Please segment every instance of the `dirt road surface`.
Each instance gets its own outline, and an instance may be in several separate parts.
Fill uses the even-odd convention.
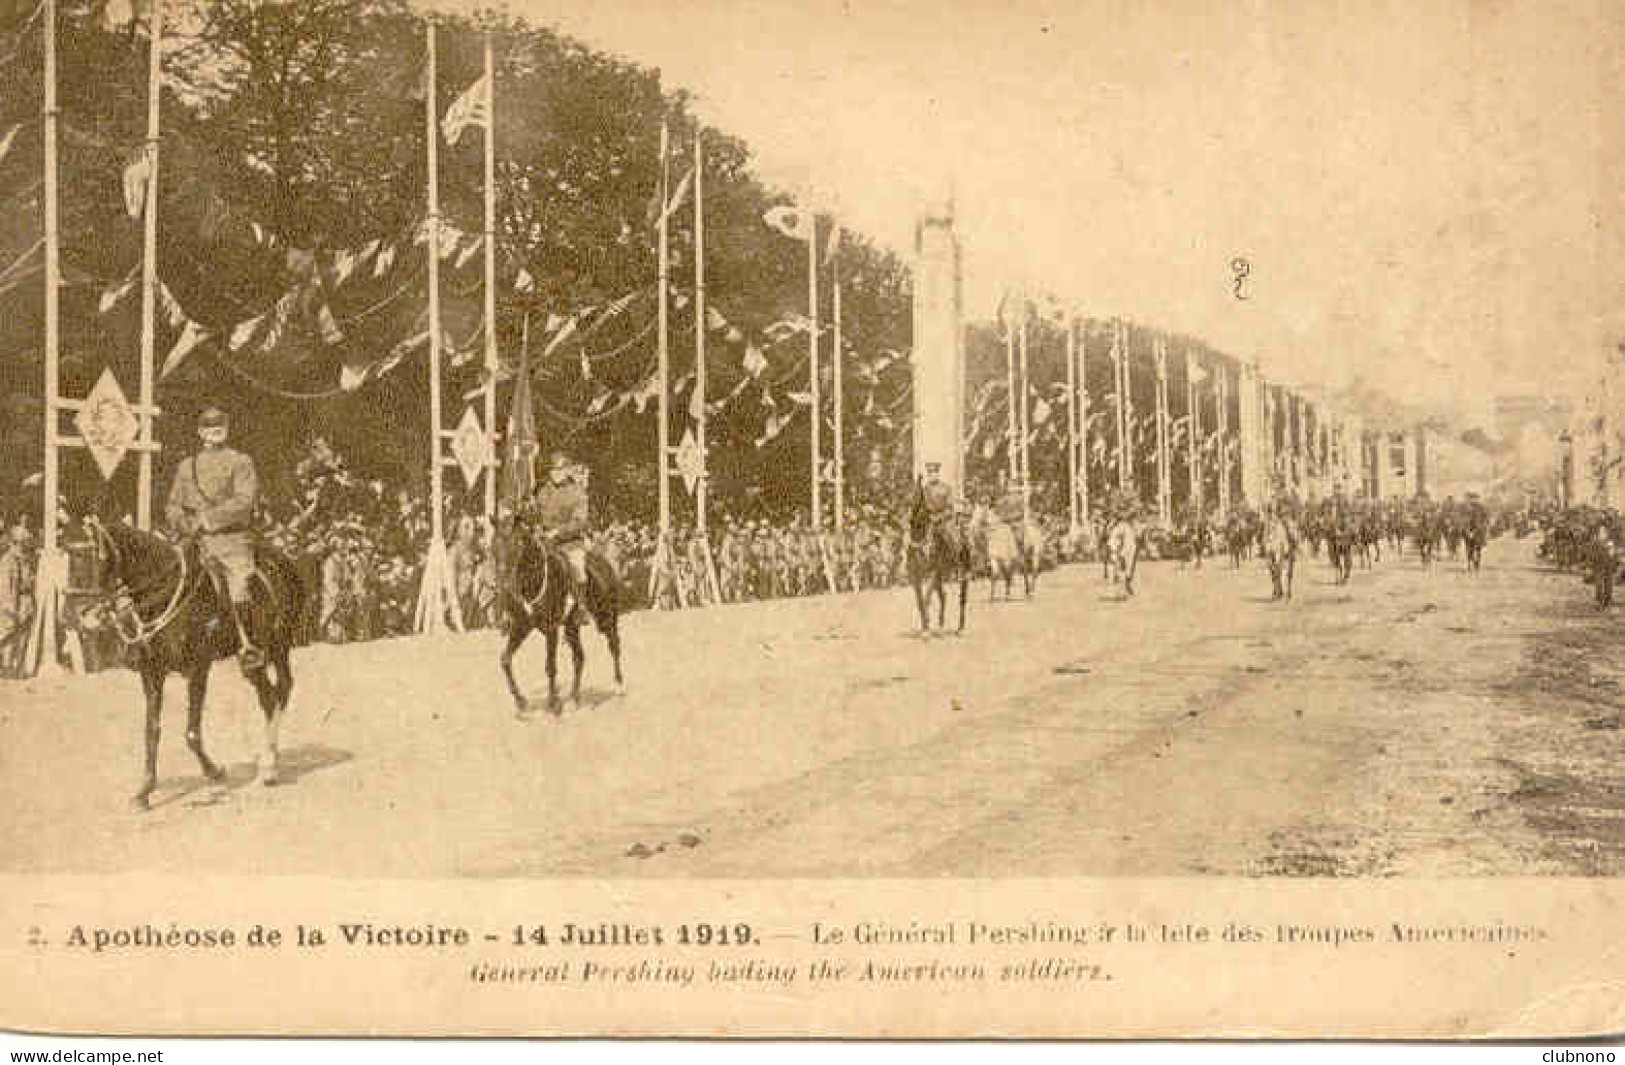
[[[205,730],[212,755],[230,768],[225,785],[206,785],[185,745],[183,684],[170,681],[155,808],[129,809],[142,761],[139,683],[129,672],[7,685],[0,693],[0,870],[70,872],[128,871],[385,876],[585,876],[720,877],[1110,875],[1476,876],[1625,874],[1625,672],[1620,611],[1599,615],[1581,581],[1538,566],[1531,543],[1501,539],[1476,576],[1447,560],[1424,572],[1413,555],[1383,561],[1339,588],[1323,562],[1304,562],[1292,603],[1272,603],[1262,564],[1145,565],[1132,601],[1102,582],[1098,567],[1073,566],[1045,575],[1034,601],[988,604],[986,583],[975,584],[966,635],[917,639],[910,592],[894,590],[627,618],[628,692],[611,697],[602,640],[589,631],[585,705],[518,721],[497,669],[498,635],[483,633],[301,649],[294,658],[298,682],[282,738],[286,783],[266,788],[254,780],[260,713],[232,663],[217,668]],[[521,681],[539,703],[547,691],[539,640],[519,656]]]

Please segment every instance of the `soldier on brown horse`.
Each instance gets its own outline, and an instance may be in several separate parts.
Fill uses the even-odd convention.
[[[521,513],[511,518],[500,539],[499,599],[507,636],[500,663],[518,715],[523,718],[530,706],[517,684],[512,666],[513,657],[532,631],[541,631],[545,638],[549,712],[560,714],[556,685],[558,636],[561,628],[571,652],[573,669],[570,703],[578,703],[585,655],[579,633],[585,614],[604,636],[611,654],[617,691],[623,688],[618,621],[621,597],[620,580],[613,567],[601,555],[587,550],[585,543],[588,515],[586,471],[556,452],[550,472]]]
[[[968,536],[960,526],[956,500],[951,488],[940,479],[940,463],[930,462],[927,466],[927,476],[917,485],[908,519],[906,555],[908,572],[915,594],[922,632],[930,632],[929,604],[933,595],[938,600],[938,628],[945,627],[946,585],[957,580],[959,586],[959,615],[957,632],[964,630],[966,602],[973,563]]]

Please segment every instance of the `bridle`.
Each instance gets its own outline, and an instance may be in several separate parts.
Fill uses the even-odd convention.
[[[184,550],[174,545],[167,545],[178,559],[179,573],[175,588],[162,612],[150,622],[140,616],[135,604],[138,596],[145,595],[161,587],[157,582],[147,587],[131,589],[120,575],[124,567],[124,555],[116,540],[106,529],[98,518],[93,515],[85,519],[86,527],[93,533],[98,553],[106,552],[107,563],[103,568],[104,573],[111,572],[115,579],[111,588],[96,597],[90,609],[94,612],[104,613],[110,618],[114,632],[125,646],[139,649],[144,647],[177,618],[189,595],[192,584],[190,563]]]

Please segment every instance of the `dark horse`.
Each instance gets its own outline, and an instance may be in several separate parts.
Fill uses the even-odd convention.
[[[264,746],[259,759],[259,777],[266,786],[277,783],[277,734],[293,685],[289,657],[304,599],[304,588],[292,564],[275,553],[259,551],[257,571],[250,584],[252,601],[239,629],[222,575],[206,565],[196,540],[177,544],[124,525],[87,517],[83,523],[95,549],[97,599],[90,611],[110,625],[124,646],[126,663],[140,675],[146,700],[144,781],[131,802],[144,810],[155,787],[164,680],[171,672],[185,676],[188,687],[187,743],[208,780],[221,781],[225,772],[205,752],[202,728],[203,710],[212,663],[241,651],[244,635],[253,650],[243,658],[244,673],[257,693],[265,719]]]
[[[561,626],[572,655],[573,672],[570,703],[579,701],[581,674],[585,656],[580,635],[582,606],[605,638],[611,654],[617,691],[624,687],[619,630],[620,581],[608,562],[593,552],[587,555],[588,579],[582,602],[565,608],[570,579],[569,564],[561,552],[540,540],[523,522],[512,524],[504,534],[499,600],[507,635],[500,662],[519,717],[524,717],[530,706],[517,685],[512,666],[513,657],[532,631],[543,632],[546,644],[546,671],[549,689],[547,710],[561,715],[556,686],[558,634]]]
[[[945,628],[946,585],[956,579],[959,584],[959,615],[957,632],[964,632],[966,603],[973,562],[968,538],[946,518],[940,519],[933,515],[922,494],[916,496],[909,515],[907,550],[908,573],[915,592],[922,632],[930,632],[929,609],[930,599],[935,596],[938,603],[938,628]]]

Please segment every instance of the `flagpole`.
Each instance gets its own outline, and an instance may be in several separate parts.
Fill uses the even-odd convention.
[[[820,436],[821,408],[819,370],[817,267],[817,224],[816,213],[809,216],[808,242],[809,340],[809,370],[811,405],[809,422],[810,442],[812,529],[816,532],[822,529],[820,477],[821,471]]]
[[[58,427],[60,396],[59,367],[59,259],[56,34],[56,0],[44,0],[42,31],[44,35],[43,79],[44,283],[45,336],[44,457],[42,481],[42,554],[37,573],[36,617],[27,666],[29,672],[58,672],[57,612],[60,583],[54,579],[65,568],[58,554],[57,503],[59,494]]]
[[[436,28],[432,15],[426,18],[426,66],[425,121],[427,152],[427,226],[430,418],[430,536],[414,624],[419,632],[439,632],[445,627],[447,607],[454,601],[448,594],[449,583],[443,531],[441,332],[439,305],[439,232],[437,115]],[[460,612],[453,611],[454,624],[461,629]]]
[[[1166,362],[1166,339],[1159,336],[1156,340],[1155,354],[1157,378],[1156,383],[1156,411],[1158,498],[1159,518],[1165,524],[1171,522],[1171,483],[1168,447],[1168,400]]]
[[[1009,445],[1007,449],[1007,474],[1009,481],[1014,482],[1018,479],[1018,443],[1017,398],[1015,368],[1015,332],[1009,321],[1007,308],[1005,324],[1008,410],[1007,415]]]
[[[658,233],[658,423],[657,444],[659,535],[665,550],[670,550],[670,504],[668,459],[669,455],[668,392],[669,360],[668,329],[668,291],[669,265],[668,232],[668,174],[669,126],[663,119],[660,135],[660,185]]]
[[[1024,531],[1030,524],[1031,489],[1030,482],[1030,466],[1028,438],[1030,434],[1030,382],[1029,376],[1027,303],[1023,298],[1019,335],[1020,377],[1020,447],[1019,452],[1023,526]]]
[[[1077,354],[1075,321],[1069,313],[1066,320],[1067,361],[1068,457],[1067,467],[1069,531],[1076,532],[1079,526],[1077,462],[1078,419]]]
[[[697,440],[701,459],[700,474],[696,488],[697,530],[703,538],[707,531],[708,462],[707,439],[706,295],[704,251],[703,172],[704,159],[701,134],[696,130],[694,146],[694,195],[696,316],[695,321],[696,353],[697,431]]]
[[[1189,499],[1193,520],[1202,516],[1202,494],[1198,450],[1201,428],[1197,389],[1197,383],[1194,376],[1194,360],[1188,347],[1185,352],[1188,449],[1187,453],[1189,486]]]
[[[496,499],[495,467],[496,443],[496,382],[498,371],[498,360],[496,336],[495,265],[494,133],[495,129],[494,88],[494,61],[491,34],[487,31],[484,41],[484,75],[487,97],[484,145],[484,255],[485,277],[484,305],[485,319],[485,366],[488,384],[484,399],[484,407],[488,454],[484,488],[484,513],[487,521],[494,520]]]
[[[437,116],[436,25],[431,16],[427,22],[427,84],[425,110],[427,150],[428,273],[431,433],[431,535],[436,544],[443,540],[442,494],[443,490],[440,450],[442,403],[440,375],[441,343],[439,296],[439,233]],[[440,627],[436,619],[432,627]]]
[[[832,264],[833,276],[833,322],[834,351],[833,355],[834,423],[834,477],[835,495],[834,528],[838,534],[844,527],[844,444],[842,310],[842,287],[839,272],[839,225],[831,238],[836,249]]]
[[[1089,521],[1089,479],[1088,420],[1090,400],[1087,378],[1087,335],[1083,334],[1078,336],[1077,357],[1077,378],[1079,390],[1079,409],[1078,418],[1079,476],[1077,484],[1079,503],[1079,522],[1086,525]]]
[[[141,433],[138,460],[138,494],[136,520],[138,529],[150,531],[152,512],[152,442],[154,394],[156,273],[157,269],[157,234],[162,33],[163,29],[163,0],[150,0],[147,130],[145,145],[147,171],[144,197],[143,270],[141,325],[140,401],[143,411],[139,420]]]
[[[1128,435],[1128,408],[1126,363],[1127,331],[1120,319],[1114,322],[1115,338],[1113,357],[1117,400],[1116,418],[1118,433],[1118,488],[1125,493],[1129,487],[1130,474],[1129,465],[1130,457]]]

